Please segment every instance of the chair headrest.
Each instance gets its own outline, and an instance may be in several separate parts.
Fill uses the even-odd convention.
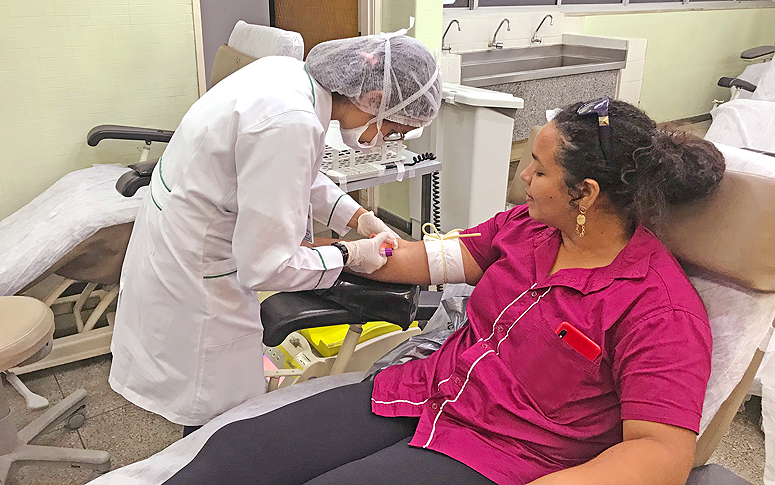
[[[775,159],[766,155],[718,144],[716,145],[725,157],[727,168],[719,188],[709,197],[671,209],[667,226],[660,238],[678,259],[730,279],[747,288],[770,292],[775,291]]]
[[[257,59],[247,55],[223,43],[217,50],[210,76],[210,87],[214,86],[226,77]]]
[[[219,47],[216,54],[210,77],[210,86],[212,87],[229,75],[259,58],[270,56],[287,56],[302,60],[304,50],[303,39],[299,33],[276,28],[259,25],[253,25],[240,20],[235,26],[230,36],[228,43]]]
[[[228,41],[228,45],[237,50],[255,58],[270,56],[286,56],[293,57],[299,60],[303,60],[304,50],[304,42],[300,33],[273,27],[249,24],[241,20],[236,23]]]

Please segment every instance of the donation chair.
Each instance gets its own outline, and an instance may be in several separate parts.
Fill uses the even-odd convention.
[[[775,172],[768,156],[730,147],[718,146],[727,159],[727,172],[718,190],[705,199],[676,208],[670,218],[662,239],[685,266],[692,282],[707,307],[714,343],[711,374],[705,399],[693,470],[686,484],[692,485],[735,485],[749,483],[719,466],[705,464],[727,429],[745,395],[772,333],[775,316],[775,240],[775,205],[771,196],[775,188]],[[324,322],[332,315],[336,315],[335,321],[386,318],[406,322],[417,317],[413,305],[395,303],[402,298],[419,302],[412,287],[401,297],[394,291],[383,298],[378,295],[382,284],[346,276],[348,289],[341,294],[314,291],[276,294],[265,301],[261,316],[268,336],[280,330],[279,337],[265,337],[277,341],[292,329]],[[361,371],[318,378],[253,398],[216,418],[199,430],[150,458],[115,471],[96,480],[95,485],[121,484],[131,480],[135,485],[161,483],[187,465],[200,453],[223,453],[202,447],[214,433],[225,426],[239,426],[239,421],[264,414],[290,403],[329,389],[358,382],[364,377]]]
[[[740,57],[746,61],[752,62],[738,77],[721,77],[718,81],[718,86],[730,89],[730,101],[740,98],[746,99],[752,97],[762,76],[769,66],[766,62],[771,60],[774,53],[775,55],[775,45],[766,45],[757,47],[743,51]],[[720,105],[721,101],[715,101]]]
[[[101,451],[30,445],[31,440],[52,429],[65,419],[69,428],[74,429],[82,425],[85,418],[83,412],[87,392],[82,389],[75,391],[22,429],[17,431],[3,389],[0,387],[0,484],[5,483],[13,463],[30,464],[56,464],[78,468],[89,468],[98,473],[108,472],[111,466],[109,453]],[[0,300],[0,371],[28,362],[34,362],[46,356],[51,351],[54,329],[54,315],[50,308],[39,300],[22,296],[2,296]]]
[[[106,125],[93,128],[86,138],[91,147],[105,139],[137,140],[145,143],[139,162],[128,173],[125,167],[110,165],[99,165],[68,174],[31,202],[0,222],[0,247],[9,248],[0,261],[0,295],[23,294],[53,274],[64,279],[42,298],[46,305],[75,316],[77,334],[57,337],[57,343],[47,358],[6,370],[8,379],[24,396],[30,408],[37,409],[49,405],[45,399],[30,392],[15,375],[34,371],[105,354],[110,351],[114,314],[105,312],[118,296],[121,268],[135,217],[144,193],[136,191],[149,182],[142,177],[150,173],[155,162],[148,162],[151,142],[168,142],[174,131]],[[251,25],[239,20],[232,32],[228,43],[221,46],[217,52],[211,75],[211,84],[215,84],[223,78],[257,58],[269,55],[287,55],[302,59],[303,43],[300,34],[264,26]],[[128,180],[127,175],[139,175],[140,182],[128,182],[122,189],[124,197],[115,192],[116,180]],[[104,315],[107,325],[97,323]],[[61,215],[52,219],[51,214]]]
[[[741,148],[746,148],[775,153],[775,63],[771,61],[749,65],[737,79],[723,78],[719,81],[719,85],[730,85],[733,92],[731,100],[716,107],[710,112],[713,120],[705,138],[714,142]],[[775,46],[768,46],[765,52],[775,53]]]

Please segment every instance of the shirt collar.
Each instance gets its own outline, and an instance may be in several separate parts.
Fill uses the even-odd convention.
[[[312,76],[309,76],[314,90],[314,99],[315,101],[314,106],[315,112],[321,123],[325,131],[327,131],[330,123],[332,112],[332,93],[318,83]]]
[[[556,258],[561,241],[561,234],[558,229],[550,227],[535,236],[534,241],[535,247],[534,252],[537,287],[545,287],[557,285],[571,287],[585,294],[600,290],[610,285],[616,279],[639,279],[644,277],[648,271],[651,255],[655,248],[655,244],[660,244],[656,236],[640,224],[636,229],[632,237],[625,247],[608,266],[588,269],[580,268],[566,269],[559,271],[551,276],[547,276]]]

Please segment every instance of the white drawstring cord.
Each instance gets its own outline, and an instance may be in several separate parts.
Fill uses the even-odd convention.
[[[481,236],[481,233],[476,233],[460,234],[461,229],[454,229],[442,235],[432,222],[424,223],[421,229],[423,234],[425,235],[424,240],[436,240],[440,242],[442,260],[442,264],[444,276],[444,283],[446,284],[448,280],[447,272],[446,259],[444,248],[444,241],[447,240],[457,239],[465,237],[470,237]],[[433,233],[433,234],[426,230],[426,226],[429,226]]]

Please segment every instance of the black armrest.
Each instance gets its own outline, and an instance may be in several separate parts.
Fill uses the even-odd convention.
[[[111,139],[132,140],[145,141],[148,145],[152,142],[161,142],[168,143],[175,131],[146,128],[115,125],[100,125],[91,129],[87,136],[87,142],[89,146],[95,146],[101,141],[105,139]]]
[[[132,170],[123,174],[118,180],[116,184],[116,190],[125,197],[133,197],[139,188],[150,184],[152,173],[158,161],[148,161],[127,166]]]
[[[133,164],[128,165],[137,175],[144,176],[150,176],[158,162],[158,160],[152,160],[154,161],[149,161]]]
[[[745,150],[757,153],[775,158],[775,153],[765,151],[746,147],[740,147],[744,150]]]
[[[748,49],[742,52],[740,57],[743,59],[753,59],[775,53],[775,45],[766,45]]]
[[[355,324],[384,320],[398,325],[406,331],[414,320],[428,320],[439,305],[442,292],[420,292],[419,286],[376,282],[347,273],[343,273],[331,289],[278,293],[264,300],[261,305],[261,318],[264,329],[263,341],[268,346],[278,346],[292,331],[341,324]]]
[[[356,324],[365,322],[363,317],[349,311],[337,304],[323,299],[313,291],[306,291],[302,292],[287,292],[275,294],[264,300],[261,304],[261,319],[264,330],[263,343],[268,346],[273,347],[280,345],[287,336],[292,332],[304,329],[342,324]]]
[[[727,88],[734,87],[740,88],[750,92],[754,92],[757,86],[745,81],[737,78],[723,77],[718,80],[718,86]]]
[[[314,291],[322,298],[336,303],[354,313],[362,316],[362,322],[383,320],[401,326],[405,331],[415,319],[419,302],[420,290],[419,286],[413,285],[386,283],[371,280],[348,273],[342,273],[333,286],[327,289]]]

